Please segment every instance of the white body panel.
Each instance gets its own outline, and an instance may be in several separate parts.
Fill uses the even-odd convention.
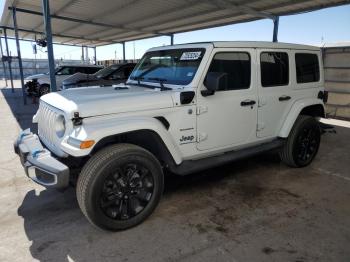
[[[204,150],[215,149],[238,146],[251,143],[256,140],[257,105],[242,107],[240,102],[247,100],[252,100],[257,101],[256,74],[251,74],[250,86],[249,89],[235,90],[229,90],[216,92],[214,96],[203,97],[198,91],[197,100],[198,113],[197,122],[197,128],[198,142],[197,146],[198,150]],[[209,61],[218,53],[235,52],[248,52],[253,62],[255,55],[255,50],[242,48],[217,48],[212,54]],[[203,80],[199,86],[199,90],[205,90],[204,82],[205,74],[203,74]],[[252,63],[251,73],[255,71],[255,63]],[[208,63],[205,72],[208,71],[210,63]]]
[[[168,85],[172,90],[162,91],[158,88],[152,89],[136,86],[137,81],[129,80],[126,85],[122,84],[116,87],[93,88],[76,88],[46,95],[41,98],[43,102],[62,112],[66,119],[66,134],[60,139],[55,141],[56,150],[51,149],[59,156],[84,156],[90,154],[93,148],[85,149],[80,149],[68,143],[69,137],[80,141],[89,140],[94,140],[96,145],[101,139],[110,136],[140,130],[150,130],[158,134],[173,157],[176,165],[185,160],[198,159],[270,141],[279,137],[287,137],[300,111],[307,106],[319,104],[323,106],[323,101],[317,98],[318,91],[323,91],[323,76],[322,67],[320,63],[320,81],[316,83],[297,85],[295,78],[295,68],[294,53],[302,51],[318,54],[321,63],[320,49],[313,47],[288,44],[248,42],[216,42],[212,43],[193,44],[173,46],[151,49],[151,51],[168,49],[191,48],[206,48],[205,53],[192,82],[185,86]],[[250,88],[239,90],[218,91],[212,96],[204,97],[200,92],[206,89],[203,83],[212,59],[217,52],[239,52],[249,52],[251,63],[251,71]],[[289,82],[288,86],[263,88],[260,83],[260,53],[264,50],[287,52],[289,56]],[[195,91],[194,99],[191,103],[182,105],[179,97],[182,91]],[[83,125],[74,127],[71,120],[77,111],[83,119]],[[254,100],[257,104],[243,108],[240,103],[246,100]],[[170,123],[168,129],[155,117],[163,117]],[[45,125],[43,117],[38,113],[34,120],[39,120],[39,125]],[[285,95],[292,98],[286,102],[279,102],[278,98]],[[158,83],[148,83],[158,87]]]

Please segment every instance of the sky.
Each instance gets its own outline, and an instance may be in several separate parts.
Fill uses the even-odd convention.
[[[283,42],[315,45],[319,46],[325,43],[350,42],[350,5],[345,5],[302,14],[286,16],[280,17],[279,32],[278,38],[279,42]],[[257,21],[189,32],[185,33],[175,34],[174,39],[175,44],[194,42],[209,41],[272,41],[273,24],[271,20],[264,19]],[[140,58],[149,48],[159,46],[170,44],[170,37],[162,36],[143,40],[128,42],[126,44],[126,59]],[[81,59],[81,47],[63,46],[54,45],[54,54],[56,59]],[[122,48],[120,44],[97,47],[97,59],[100,60],[122,58]],[[26,42],[21,42],[21,52],[23,58],[34,58],[32,43]],[[9,41],[11,54],[15,54],[16,50],[14,41]],[[38,50],[37,58],[46,58],[46,53],[42,51]],[[92,60],[94,54],[92,49],[89,49],[89,56]],[[0,0],[0,11],[1,5],[3,0]]]

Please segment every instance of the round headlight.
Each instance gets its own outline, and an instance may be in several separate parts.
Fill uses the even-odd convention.
[[[66,126],[65,119],[63,115],[58,115],[56,118],[55,125],[55,129],[56,135],[60,138],[62,138],[64,135],[66,130]]]

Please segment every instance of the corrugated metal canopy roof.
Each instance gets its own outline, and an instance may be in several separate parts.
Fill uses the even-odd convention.
[[[141,39],[157,36],[183,32],[212,27],[256,20],[263,18],[305,12],[350,3],[350,0],[255,0],[249,1],[235,0],[115,0],[57,0],[49,2],[52,16],[52,29],[55,43],[60,43],[95,46]],[[4,11],[1,18],[1,26],[12,27],[11,12],[8,8],[14,5],[17,9],[17,16],[19,31],[20,39],[34,39],[37,31],[37,37],[40,38],[40,32],[44,32],[43,17],[39,15],[42,11],[41,6],[41,0],[6,0]],[[28,14],[22,10],[30,10],[35,12]],[[10,37],[13,32],[9,32]]]

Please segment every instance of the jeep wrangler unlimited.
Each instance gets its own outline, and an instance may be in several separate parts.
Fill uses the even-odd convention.
[[[75,169],[79,171],[76,188],[78,203],[83,213],[92,224],[103,229],[118,230],[129,228],[142,222],[154,211],[162,195],[165,171],[180,175],[185,175],[270,150],[279,150],[282,161],[292,167],[304,167],[314,159],[320,144],[320,128],[317,119],[325,116],[324,102],[327,98],[324,88],[323,71],[320,49],[315,47],[291,44],[260,42],[214,42],[178,45],[149,49],[135,68],[126,84],[101,88],[78,88],[41,96],[39,109],[32,121],[38,124],[38,136],[27,130],[22,131],[15,143],[15,151],[19,154],[27,175],[34,181],[46,187],[66,188]]]

